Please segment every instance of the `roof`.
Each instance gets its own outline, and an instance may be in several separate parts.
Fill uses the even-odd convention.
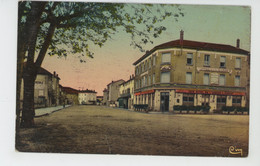
[[[94,91],[96,90],[91,90],[87,89],[85,90],[81,90],[77,92],[82,93],[98,93]]]
[[[131,81],[132,79],[133,81],[135,77],[134,76],[132,77],[126,81],[121,83],[122,84],[118,84],[121,85],[125,84]]]
[[[47,70],[42,67],[40,67],[37,73],[38,74],[47,75],[51,76],[55,76],[56,78],[60,79],[58,76],[58,74],[56,74],[55,70],[53,74]],[[25,62],[23,63],[24,67],[27,65],[27,62]]]
[[[133,63],[133,65],[135,65],[140,62],[147,57],[152,54],[155,50],[169,48],[177,47],[178,48],[187,48],[201,50],[214,51],[232,53],[241,54],[245,55],[249,55],[249,52],[245,50],[229,45],[212,43],[202,42],[187,40],[183,40],[182,45],[180,41],[181,40],[176,40],[168,42],[156,46],[152,49],[151,50],[146,52],[143,56]]]
[[[120,79],[116,81],[113,81],[106,85],[108,86],[113,83],[115,83],[121,81],[126,82],[122,79]]]
[[[62,90],[67,93],[72,94],[78,94],[78,90],[74,89],[70,87],[62,87]]]

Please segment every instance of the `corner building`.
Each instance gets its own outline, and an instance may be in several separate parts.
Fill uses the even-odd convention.
[[[249,52],[239,48],[240,43],[239,39],[237,40],[236,47],[228,45],[202,42],[186,40],[183,40],[183,32],[181,30],[180,39],[161,44],[148,51],[133,64],[135,67],[135,87],[134,104],[148,104],[149,108],[154,111],[173,111],[173,105],[187,105],[191,106],[204,105],[210,105],[210,113],[214,110],[219,110],[224,106],[239,106],[243,107],[247,106],[249,99]]]

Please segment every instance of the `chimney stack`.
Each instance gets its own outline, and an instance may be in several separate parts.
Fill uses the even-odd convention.
[[[56,75],[56,72],[54,70],[53,74],[55,78]]]
[[[180,45],[183,45],[183,43],[184,31],[182,29],[180,32]]]
[[[236,47],[239,48],[240,48],[240,39],[237,39]]]

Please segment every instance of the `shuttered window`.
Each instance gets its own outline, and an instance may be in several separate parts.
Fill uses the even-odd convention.
[[[204,55],[204,65],[206,66],[210,66],[210,55]]]
[[[192,73],[191,72],[187,72],[186,75],[186,84],[191,84],[192,82]]]
[[[159,82],[164,83],[169,83],[170,81],[170,72],[162,72],[161,75],[161,81]]]
[[[240,76],[235,76],[235,86],[240,86]]]
[[[225,86],[225,75],[224,74],[220,74],[219,79],[219,85],[223,86],[224,84]]]
[[[171,53],[162,53],[162,63],[170,63],[171,59]]]
[[[210,77],[209,79],[209,73],[205,73],[204,75],[203,82],[204,85],[209,85],[210,79],[209,81]]]
[[[226,67],[226,57],[225,56],[221,56],[220,59],[220,67]]]
[[[193,54],[192,53],[188,53],[187,56],[187,65],[192,65],[193,63]]]
[[[235,64],[235,68],[236,68],[240,69],[241,67],[241,58],[236,58]]]

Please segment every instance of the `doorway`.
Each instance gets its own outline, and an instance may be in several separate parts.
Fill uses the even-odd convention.
[[[160,108],[162,112],[168,112],[169,110],[169,92],[161,92],[161,93]]]

